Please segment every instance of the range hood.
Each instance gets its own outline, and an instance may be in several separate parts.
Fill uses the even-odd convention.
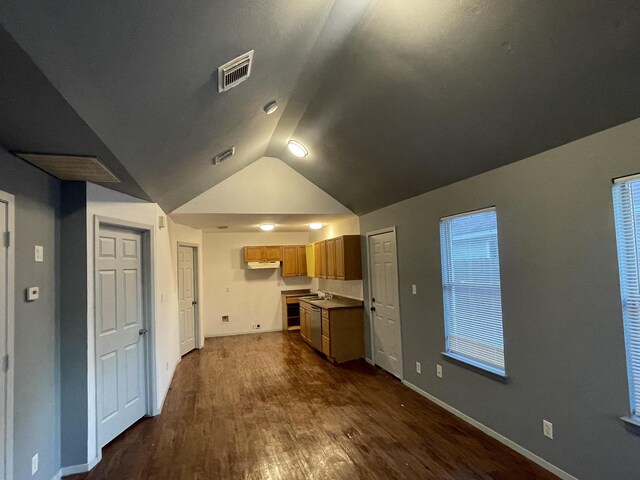
[[[247,264],[249,269],[276,269],[280,267],[280,261],[263,261],[261,262],[248,262]]]

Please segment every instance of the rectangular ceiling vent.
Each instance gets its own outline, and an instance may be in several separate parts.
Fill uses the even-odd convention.
[[[96,157],[84,156],[54,155],[47,154],[19,153],[14,154],[44,171],[62,180],[75,181],[82,181],[98,183],[117,183],[121,181],[104,165]]]
[[[232,147],[216,155],[213,159],[213,163],[214,165],[218,165],[229,158],[233,156],[235,152],[235,147]]]
[[[219,80],[218,91],[223,92],[229,90],[247,79],[251,75],[252,61],[254,52],[252,49],[251,51],[234,59],[218,68],[218,78]]]

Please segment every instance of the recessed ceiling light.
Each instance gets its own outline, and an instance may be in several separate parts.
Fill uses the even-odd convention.
[[[316,222],[314,223],[310,223],[309,226],[310,229],[317,230],[321,229],[323,227],[323,223]]]
[[[273,113],[278,109],[278,105],[276,101],[274,100],[265,105],[264,108],[264,110],[267,115],[269,115]]]
[[[260,229],[264,231],[272,231],[275,227],[275,225],[273,224],[263,224],[259,225]]]
[[[309,153],[305,146],[299,142],[294,140],[289,140],[288,144],[288,148],[291,153],[297,157],[302,158],[306,157]]]

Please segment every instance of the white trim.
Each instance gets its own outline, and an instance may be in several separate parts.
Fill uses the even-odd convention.
[[[416,386],[406,380],[402,380],[402,383],[412,390],[416,392],[479,430],[495,439],[533,462],[564,480],[578,480],[577,478],[564,471],[509,439],[498,433],[488,427],[456,409]]]
[[[205,338],[213,338],[230,336],[243,335],[279,332],[283,332],[282,326],[274,329],[265,329],[246,331],[226,333],[209,335],[206,335]]]
[[[446,216],[440,218],[441,221],[445,220],[449,220],[455,218],[468,215],[480,213],[488,211],[495,211],[497,206],[493,205],[495,206],[485,207],[481,208],[467,211],[454,214]]]
[[[366,242],[367,270],[369,299],[364,300],[369,307],[369,312],[372,306],[370,298],[372,290],[370,246],[370,237],[388,233],[393,233],[395,244],[396,268],[396,292],[398,303],[398,319],[400,326],[400,376],[400,380],[404,380],[404,363],[402,337],[402,324],[401,305],[399,285],[400,281],[399,270],[398,250],[397,229],[395,226],[385,228],[367,232],[365,233]],[[369,313],[370,335],[371,359],[366,359],[373,365],[375,365],[375,348],[374,327],[372,315]]]
[[[65,476],[83,473],[89,472],[91,470],[98,464],[102,457],[95,457],[92,461],[85,464],[74,465],[66,467],[61,468],[50,480],[59,480]]]
[[[157,415],[155,406],[157,402],[156,340],[155,319],[155,225],[145,224],[107,217],[99,215],[94,215],[93,270],[94,307],[93,316],[93,339],[94,356],[97,352],[97,340],[95,326],[96,319],[95,308],[96,289],[98,284],[96,279],[97,271],[95,263],[100,227],[113,227],[135,231],[141,233],[142,237],[143,300],[144,304],[144,320],[148,333],[145,346],[146,352],[147,416],[153,416]],[[97,464],[102,457],[102,448],[99,441],[99,428],[97,414],[98,410],[97,385],[97,361],[94,357],[94,365],[93,377],[95,383],[94,387],[95,429],[95,440],[96,450],[94,460],[85,465]],[[63,473],[67,475],[72,473]]]
[[[194,276],[195,280],[194,291],[196,302],[196,314],[194,318],[195,326],[194,332],[195,340],[195,349],[201,349],[205,346],[201,340],[203,338],[201,334],[202,330],[202,311],[200,297],[200,270],[199,266],[200,254],[199,249],[200,245],[192,243],[177,241],[176,263],[179,263],[179,247],[186,247],[193,248],[194,252]],[[180,353],[180,335],[178,335],[178,350]],[[179,283],[179,278],[177,278],[175,283]],[[179,268],[177,264],[175,268]]]
[[[626,176],[613,179],[613,183],[615,184],[624,183],[635,180],[640,178],[640,173],[636,173],[638,174],[634,174]]]
[[[171,387],[172,382],[175,375],[175,372],[177,367],[181,361],[181,357],[174,365],[172,370],[171,377],[163,393],[157,408],[154,407],[151,414],[147,414],[146,416],[151,417],[157,416],[161,414],[166,398]]]
[[[365,361],[369,364],[373,366],[375,366],[375,362],[374,364],[373,360],[369,359],[370,358],[365,357]]]
[[[7,298],[6,353],[9,359],[9,366],[6,379],[6,411],[5,426],[6,430],[5,447],[5,458],[6,480],[13,480],[13,451],[14,437],[13,433],[14,413],[14,382],[15,360],[14,352],[15,330],[15,216],[15,199],[14,195],[0,191],[0,201],[7,204],[7,229],[10,235],[10,240],[7,255],[7,268],[6,277]]]

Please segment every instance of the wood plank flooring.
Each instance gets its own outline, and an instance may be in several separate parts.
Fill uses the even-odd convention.
[[[507,480],[552,479],[556,477],[407,388],[388,374],[361,361],[334,367],[302,342],[298,334],[269,333],[208,339],[204,349],[188,354],[179,364],[161,416],[142,420],[103,449],[103,459],[90,473],[66,478],[91,480],[106,479],[170,479],[174,480],[245,479],[249,480],[292,479],[354,480],[363,479]]]

